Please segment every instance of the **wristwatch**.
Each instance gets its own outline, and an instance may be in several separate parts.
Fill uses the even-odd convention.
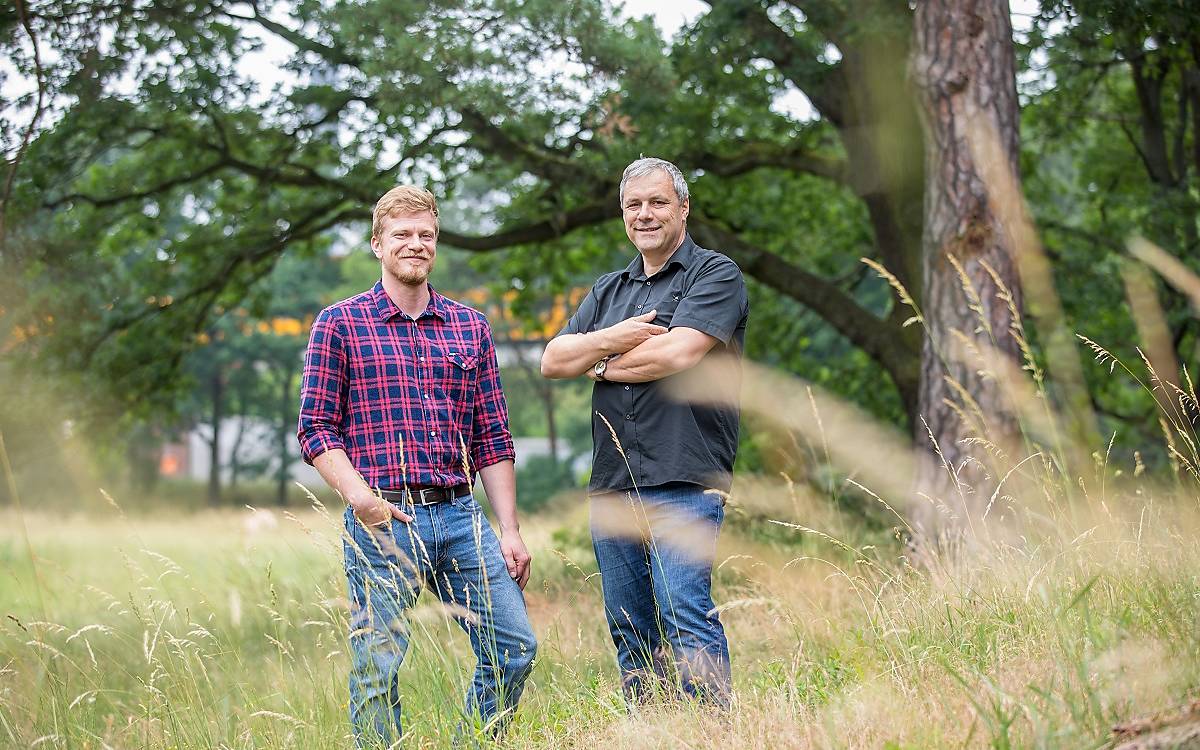
[[[597,362],[594,366],[593,370],[597,380],[606,382],[605,373],[610,357],[605,357]]]

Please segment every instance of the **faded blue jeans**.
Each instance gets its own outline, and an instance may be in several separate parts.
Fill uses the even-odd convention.
[[[466,694],[466,717],[480,720],[498,734],[514,711],[536,655],[536,640],[527,615],[523,593],[509,575],[495,534],[474,497],[468,496],[433,505],[403,507],[414,518],[409,524],[392,519],[389,527],[365,528],[347,507],[345,515],[344,558],[350,598],[350,642],[352,664],[349,682],[351,724],[359,747],[389,747],[402,737],[401,702],[397,689],[397,675],[411,639],[407,612],[423,589],[430,588],[468,635],[477,661],[473,681]]]
[[[711,597],[712,564],[724,512],[722,497],[693,484],[673,483],[632,491],[592,496],[591,525],[594,549],[600,570],[607,623],[616,648],[624,695],[628,704],[640,703],[658,691],[671,695],[678,689],[669,668],[672,660],[685,694],[727,708],[730,697],[730,666],[728,642]]]

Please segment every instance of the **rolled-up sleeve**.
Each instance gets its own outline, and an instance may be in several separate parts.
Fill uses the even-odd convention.
[[[297,436],[304,461],[311,464],[316,457],[332,449],[345,449],[342,427],[345,405],[345,389],[347,382],[347,361],[344,337],[341,332],[339,320],[329,308],[319,314],[313,323],[303,369],[301,385],[301,401]]]
[[[479,369],[475,394],[471,440],[469,455],[476,471],[480,469],[506,459],[513,460],[515,456],[513,441],[509,428],[508,412],[500,380],[498,362],[490,326],[484,321],[480,341]]]

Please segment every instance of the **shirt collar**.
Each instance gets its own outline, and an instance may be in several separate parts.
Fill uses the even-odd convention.
[[[381,281],[377,281],[371,291],[373,301],[381,319],[386,321],[404,312],[393,302],[384,289]],[[438,293],[429,285],[430,299],[424,312],[419,316],[432,315],[444,320],[447,319],[446,308],[446,299]]]
[[[686,269],[690,266],[695,254],[697,247],[689,234],[685,232],[683,241],[660,270],[659,273],[674,264]],[[623,277],[627,280],[635,280],[642,281],[647,279],[645,272],[643,259],[639,252],[622,273]]]

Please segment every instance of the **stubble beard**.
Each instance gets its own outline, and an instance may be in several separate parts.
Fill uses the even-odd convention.
[[[407,286],[418,286],[426,282],[432,270],[432,261],[427,261],[426,265],[416,266],[409,264],[405,258],[397,258],[387,265],[387,270],[394,279]]]

